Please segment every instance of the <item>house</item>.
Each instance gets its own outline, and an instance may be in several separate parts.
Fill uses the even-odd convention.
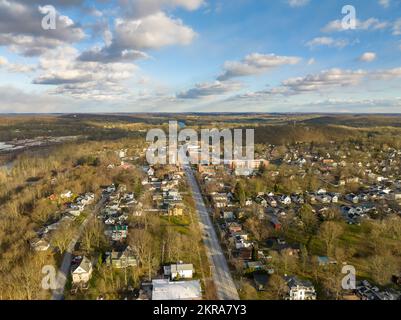
[[[284,205],[290,205],[291,203],[292,202],[290,197],[285,195],[281,196],[279,199],[280,203],[282,203]]]
[[[147,170],[147,174],[149,177],[153,177],[155,172],[153,168],[151,167]]]
[[[333,165],[334,164],[334,160],[332,159],[323,159],[323,164],[329,165]]]
[[[235,219],[235,216],[233,211],[231,210],[227,211],[229,210],[221,210],[221,217],[222,219],[231,221]]]
[[[239,223],[235,222],[231,222],[233,223],[228,223],[227,228],[228,226],[228,229],[231,234],[235,233],[240,232],[242,231],[242,227]]]
[[[359,203],[359,197],[356,195],[352,193],[350,194],[348,194],[345,196],[346,200],[347,200],[356,204]]]
[[[214,176],[216,173],[215,167],[214,166],[206,165],[199,164],[198,167],[198,172],[200,173],[209,175]]]
[[[252,199],[246,199],[245,204],[245,206],[251,206],[253,203]]]
[[[67,191],[66,191],[60,194],[60,198],[65,199],[70,199],[73,195],[73,193],[69,190]]]
[[[85,207],[85,205],[81,204],[71,204],[66,212],[76,217],[80,216]]]
[[[184,212],[184,209],[182,204],[176,203],[178,204],[168,204],[167,206],[167,210],[168,216],[182,216]]]
[[[90,260],[86,257],[83,257],[79,264],[73,266],[71,270],[72,278],[73,283],[76,284],[86,283],[90,280],[92,272],[92,264]]]
[[[281,230],[282,225],[280,221],[279,221],[277,217],[270,215],[268,215],[268,218],[271,224],[273,225],[274,229],[278,231]]]
[[[291,197],[292,202],[300,204],[304,204],[304,199],[301,195],[297,194],[292,194]]]
[[[152,300],[201,300],[202,298],[201,285],[199,280],[183,281],[171,281],[168,279],[158,279],[152,281]]]
[[[165,276],[169,276],[171,280],[184,279],[190,279],[193,277],[194,269],[193,264],[189,264],[177,263],[176,264],[172,264],[164,267],[164,274]]]
[[[107,189],[103,190],[108,193],[112,193],[116,191],[116,188],[114,184],[111,185],[105,188]]]
[[[237,250],[233,252],[233,255],[237,258],[244,261],[247,260],[251,260],[252,258],[253,249],[251,248],[243,248],[238,250]]]
[[[30,243],[31,248],[36,251],[47,251],[50,247],[50,246],[49,242],[44,239],[33,239],[35,240],[31,240]]]
[[[360,284],[357,285],[356,292],[357,296],[361,298],[361,300],[397,300],[401,297],[399,292],[395,292],[388,290],[382,291],[378,288],[369,283],[367,280],[363,280]]]
[[[271,163],[267,160],[263,159],[257,159],[255,160],[233,160],[227,161],[229,168],[233,170],[238,169],[250,169],[251,171],[259,169],[262,166],[267,167]]]
[[[329,194],[331,198],[331,202],[334,203],[338,203],[339,199],[339,195],[334,193],[329,193]]]
[[[316,196],[312,193],[311,193],[307,195],[307,197],[309,201],[309,202],[313,204],[317,202]]]
[[[317,200],[321,203],[326,203],[326,204],[331,202],[332,200],[332,199],[329,195],[325,194],[319,194],[316,196],[316,200]]]
[[[310,281],[306,280],[301,280],[299,279],[295,276],[284,277],[286,282],[289,290],[289,294],[288,299],[291,300],[316,300],[316,292],[314,287]]]
[[[113,250],[109,256],[108,259],[107,263],[113,267],[114,268],[121,269],[119,268],[133,267],[137,266],[137,260],[135,255],[131,248],[128,246],[123,250],[119,251],[115,251]]]
[[[251,271],[251,272],[258,271],[262,271],[264,268],[264,266],[262,262],[260,261],[248,261],[246,262],[245,263],[245,267]]]
[[[255,201],[256,203],[262,205],[260,206],[267,207],[268,205],[268,203],[266,199],[264,198],[262,197],[264,196],[257,196],[255,199]]]
[[[128,234],[128,226],[126,225],[117,225],[112,227],[112,240],[115,241],[120,241],[127,238]]]
[[[93,203],[95,196],[93,193],[88,193],[83,195],[82,195],[77,198],[76,201],[77,204],[86,205]]]
[[[329,258],[330,257],[324,256],[318,256],[317,259],[318,265],[321,266],[326,266],[331,264],[335,264],[338,263],[334,260]]]
[[[357,177],[350,177],[346,179],[346,183],[348,184],[359,183],[359,178]]]
[[[212,193],[211,196],[212,202],[214,207],[217,208],[222,208],[227,207],[228,203],[228,199],[227,194],[221,193]]]
[[[248,235],[246,234],[234,234],[232,238],[233,243],[234,242],[236,250],[237,249],[248,248],[252,246],[252,243],[248,241]]]

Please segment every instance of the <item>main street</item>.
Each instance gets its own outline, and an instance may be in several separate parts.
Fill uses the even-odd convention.
[[[102,199],[98,202],[96,206],[80,226],[78,231],[74,237],[71,241],[63,257],[62,263],[56,277],[56,288],[52,294],[52,300],[62,300],[64,297],[64,292],[67,279],[69,273],[72,260],[72,254],[77,243],[84,229],[91,219],[96,216],[96,215],[104,204],[106,200],[103,196]]]
[[[239,300],[237,289],[233,280],[225,257],[217,236],[211,219],[199,188],[198,184],[190,167],[186,165],[185,169],[188,182],[191,188],[196,205],[196,209],[200,218],[200,226],[203,233],[203,240],[205,245],[208,258],[211,265],[213,280],[217,291],[217,295],[220,300]]]

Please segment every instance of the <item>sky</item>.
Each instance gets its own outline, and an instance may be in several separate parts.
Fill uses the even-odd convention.
[[[110,0],[0,0],[0,113],[80,113],[103,112],[282,112],[359,113],[401,113],[401,0]],[[356,20],[349,20],[351,11],[343,11],[344,5],[352,5]],[[56,28],[47,28],[53,16]],[[49,5],[55,9],[55,16],[51,12]]]

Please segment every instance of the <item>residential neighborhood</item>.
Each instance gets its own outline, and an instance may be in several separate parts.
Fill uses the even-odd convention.
[[[39,291],[44,298],[78,300],[267,300],[400,300],[399,280],[401,273],[398,259],[401,224],[401,145],[380,144],[365,140],[346,139],[340,146],[329,139],[318,142],[257,143],[254,160],[223,161],[218,164],[195,163],[151,164],[146,159],[149,144],[141,138],[133,138],[129,143],[125,141],[89,143],[82,142],[82,149],[76,149],[74,143],[56,147],[58,160],[41,170],[41,160],[27,170],[25,157],[17,158],[8,174],[15,175],[15,189],[9,191],[8,218],[19,217],[21,210],[29,213],[29,218],[21,215],[19,222],[27,231],[8,244],[9,248],[16,244],[31,262],[30,269],[35,270],[44,263],[54,267],[57,275],[55,289]],[[355,281],[344,287],[345,270],[355,270]],[[202,153],[200,145],[191,141],[189,150],[193,157]],[[34,281],[41,281],[41,269]]]

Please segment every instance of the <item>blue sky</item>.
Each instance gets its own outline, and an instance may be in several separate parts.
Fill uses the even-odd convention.
[[[0,112],[185,112],[233,111],[286,112],[401,112],[401,0],[361,0],[357,1],[313,0],[103,0],[0,0]],[[356,29],[344,30],[341,23],[344,16],[342,9],[344,5],[353,5],[356,13]],[[56,30],[44,30],[40,24],[47,13],[45,5],[50,5],[56,9]]]

